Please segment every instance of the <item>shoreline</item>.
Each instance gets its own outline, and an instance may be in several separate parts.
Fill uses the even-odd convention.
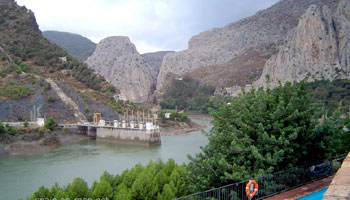
[[[16,155],[31,154],[41,153],[48,152],[63,145],[75,143],[84,140],[88,139],[88,136],[83,135],[75,134],[64,133],[63,131],[56,131],[47,133],[43,136],[39,136],[36,134],[21,134],[13,136],[9,135],[1,138],[0,143],[0,157]]]
[[[16,135],[7,135],[0,138],[0,158],[8,156],[30,154],[43,153],[48,152],[61,146],[79,142],[80,141],[89,139],[89,137],[85,135],[70,133],[65,133],[62,129],[57,131],[49,132],[41,136],[35,133],[24,133]],[[192,120],[188,123],[181,122],[175,123],[165,127],[160,127],[160,132],[161,136],[174,136],[183,134],[187,134],[188,132],[197,131],[210,127],[211,127],[210,120],[211,122],[211,117],[208,115],[191,115],[188,117]]]
[[[161,136],[174,136],[178,135],[187,134],[188,132],[197,131],[207,128],[211,127],[210,121],[212,120],[211,116],[207,115],[198,114],[194,115],[189,115],[189,117],[191,121],[188,123],[183,122],[177,123],[175,123],[173,122],[172,126],[159,127],[161,128],[160,131]],[[205,120],[207,122],[202,122],[201,120]]]

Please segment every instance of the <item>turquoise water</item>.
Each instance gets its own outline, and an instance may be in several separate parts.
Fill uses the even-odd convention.
[[[138,163],[146,164],[151,160],[155,160],[159,158],[166,162],[169,158],[173,158],[179,164],[188,162],[187,154],[193,155],[201,151],[199,147],[208,144],[208,138],[199,131],[195,131],[188,134],[175,136],[166,136],[162,137],[162,146],[148,147],[121,145],[99,142],[92,140],[87,140],[74,144],[63,146],[46,153],[11,156],[0,158],[0,200],[15,200],[21,198],[25,199],[25,197],[31,194],[43,185],[50,187],[55,182],[62,185],[72,182],[74,178],[80,177],[89,183],[89,187],[94,180],[99,180],[100,176],[105,170],[112,174],[119,174],[123,171],[132,167]]]
[[[301,198],[298,198],[298,200],[322,200],[324,194],[328,188],[325,188],[321,190],[310,194]]]

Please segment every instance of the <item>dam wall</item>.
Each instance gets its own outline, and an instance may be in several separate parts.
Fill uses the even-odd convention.
[[[130,144],[132,144],[146,146],[160,145],[161,141],[159,129],[146,130],[142,130],[135,128],[134,129],[130,128],[117,128],[103,127],[99,127],[98,129],[97,127],[96,138],[97,140],[115,143]]]

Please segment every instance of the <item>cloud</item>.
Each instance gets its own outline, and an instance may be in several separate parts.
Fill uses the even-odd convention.
[[[35,13],[41,31],[50,30],[65,31],[80,34],[96,42],[108,36],[117,35],[129,36],[131,40],[136,46],[139,52],[143,53],[160,50],[181,50],[187,48],[188,40],[194,35],[206,30],[216,27],[220,27],[253,14],[257,11],[266,8],[278,0],[246,0],[244,1],[232,0],[126,0],[34,0],[17,0],[19,5],[24,5]]]

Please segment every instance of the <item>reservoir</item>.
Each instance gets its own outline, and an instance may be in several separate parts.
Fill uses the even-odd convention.
[[[24,199],[43,185],[50,188],[55,181],[61,186],[71,182],[77,177],[81,177],[87,182],[90,187],[94,180],[99,180],[100,175],[105,171],[114,175],[131,168],[139,163],[146,164],[151,160],[155,160],[160,158],[165,162],[170,158],[174,159],[176,163],[180,164],[188,162],[187,154],[194,155],[200,152],[200,146],[204,146],[209,143],[207,137],[200,131],[194,131],[184,135],[170,136],[162,136],[162,145],[149,147],[133,146],[105,143],[92,140],[85,140],[74,144],[63,146],[46,153],[11,156],[0,158],[0,200]],[[204,130],[209,131],[210,127]]]

